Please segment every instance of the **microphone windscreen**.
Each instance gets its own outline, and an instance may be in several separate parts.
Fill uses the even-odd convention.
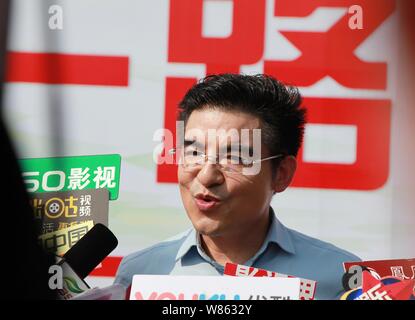
[[[118,244],[118,240],[115,236],[107,227],[102,224],[98,223],[90,230],[72,247],[65,253],[63,257],[65,260],[78,275],[79,277],[83,279],[106,257],[115,249]]]

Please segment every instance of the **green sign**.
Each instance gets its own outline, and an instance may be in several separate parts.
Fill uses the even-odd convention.
[[[24,179],[28,192],[49,192],[107,188],[110,193],[110,200],[118,199],[120,175],[121,157],[118,153],[111,155],[104,155],[65,157],[43,158],[23,159],[19,160]]]

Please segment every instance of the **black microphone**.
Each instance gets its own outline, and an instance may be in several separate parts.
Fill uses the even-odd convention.
[[[102,224],[98,223],[90,230],[71,248],[63,255],[64,261],[69,264],[79,277],[83,279],[89,275],[95,267],[117,247],[118,241],[114,234],[105,226]]]

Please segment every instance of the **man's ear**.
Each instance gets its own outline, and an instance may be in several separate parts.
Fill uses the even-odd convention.
[[[282,192],[288,187],[292,180],[294,176],[297,166],[297,159],[293,156],[286,156],[280,162],[274,175],[273,184],[273,188],[276,193]]]

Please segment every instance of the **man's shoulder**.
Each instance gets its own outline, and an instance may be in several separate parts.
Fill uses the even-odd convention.
[[[292,238],[295,244],[296,254],[311,255],[315,257],[326,258],[330,258],[330,260],[349,261],[360,261],[360,258],[354,254],[348,251],[338,247],[330,243],[307,235],[302,233],[295,230],[289,229]]]
[[[137,263],[141,261],[146,261],[149,257],[154,258],[158,256],[165,257],[163,258],[171,257],[175,258],[178,250],[185,240],[189,234],[191,230],[190,229],[185,231],[170,238],[166,239],[151,246],[128,255],[123,258],[122,263],[126,264]]]
[[[123,258],[117,272],[115,283],[120,283],[126,286],[131,284],[132,277],[136,274],[169,274],[174,265],[178,251],[185,240],[191,231],[191,229],[151,246],[128,255]]]
[[[352,253],[327,242],[304,234],[294,230],[290,230],[290,234],[294,243],[295,249],[295,256],[298,263],[295,275],[314,280],[318,282],[316,296],[319,299],[338,299],[343,291],[342,279],[344,272],[343,263],[349,261],[362,261],[359,257]]]

